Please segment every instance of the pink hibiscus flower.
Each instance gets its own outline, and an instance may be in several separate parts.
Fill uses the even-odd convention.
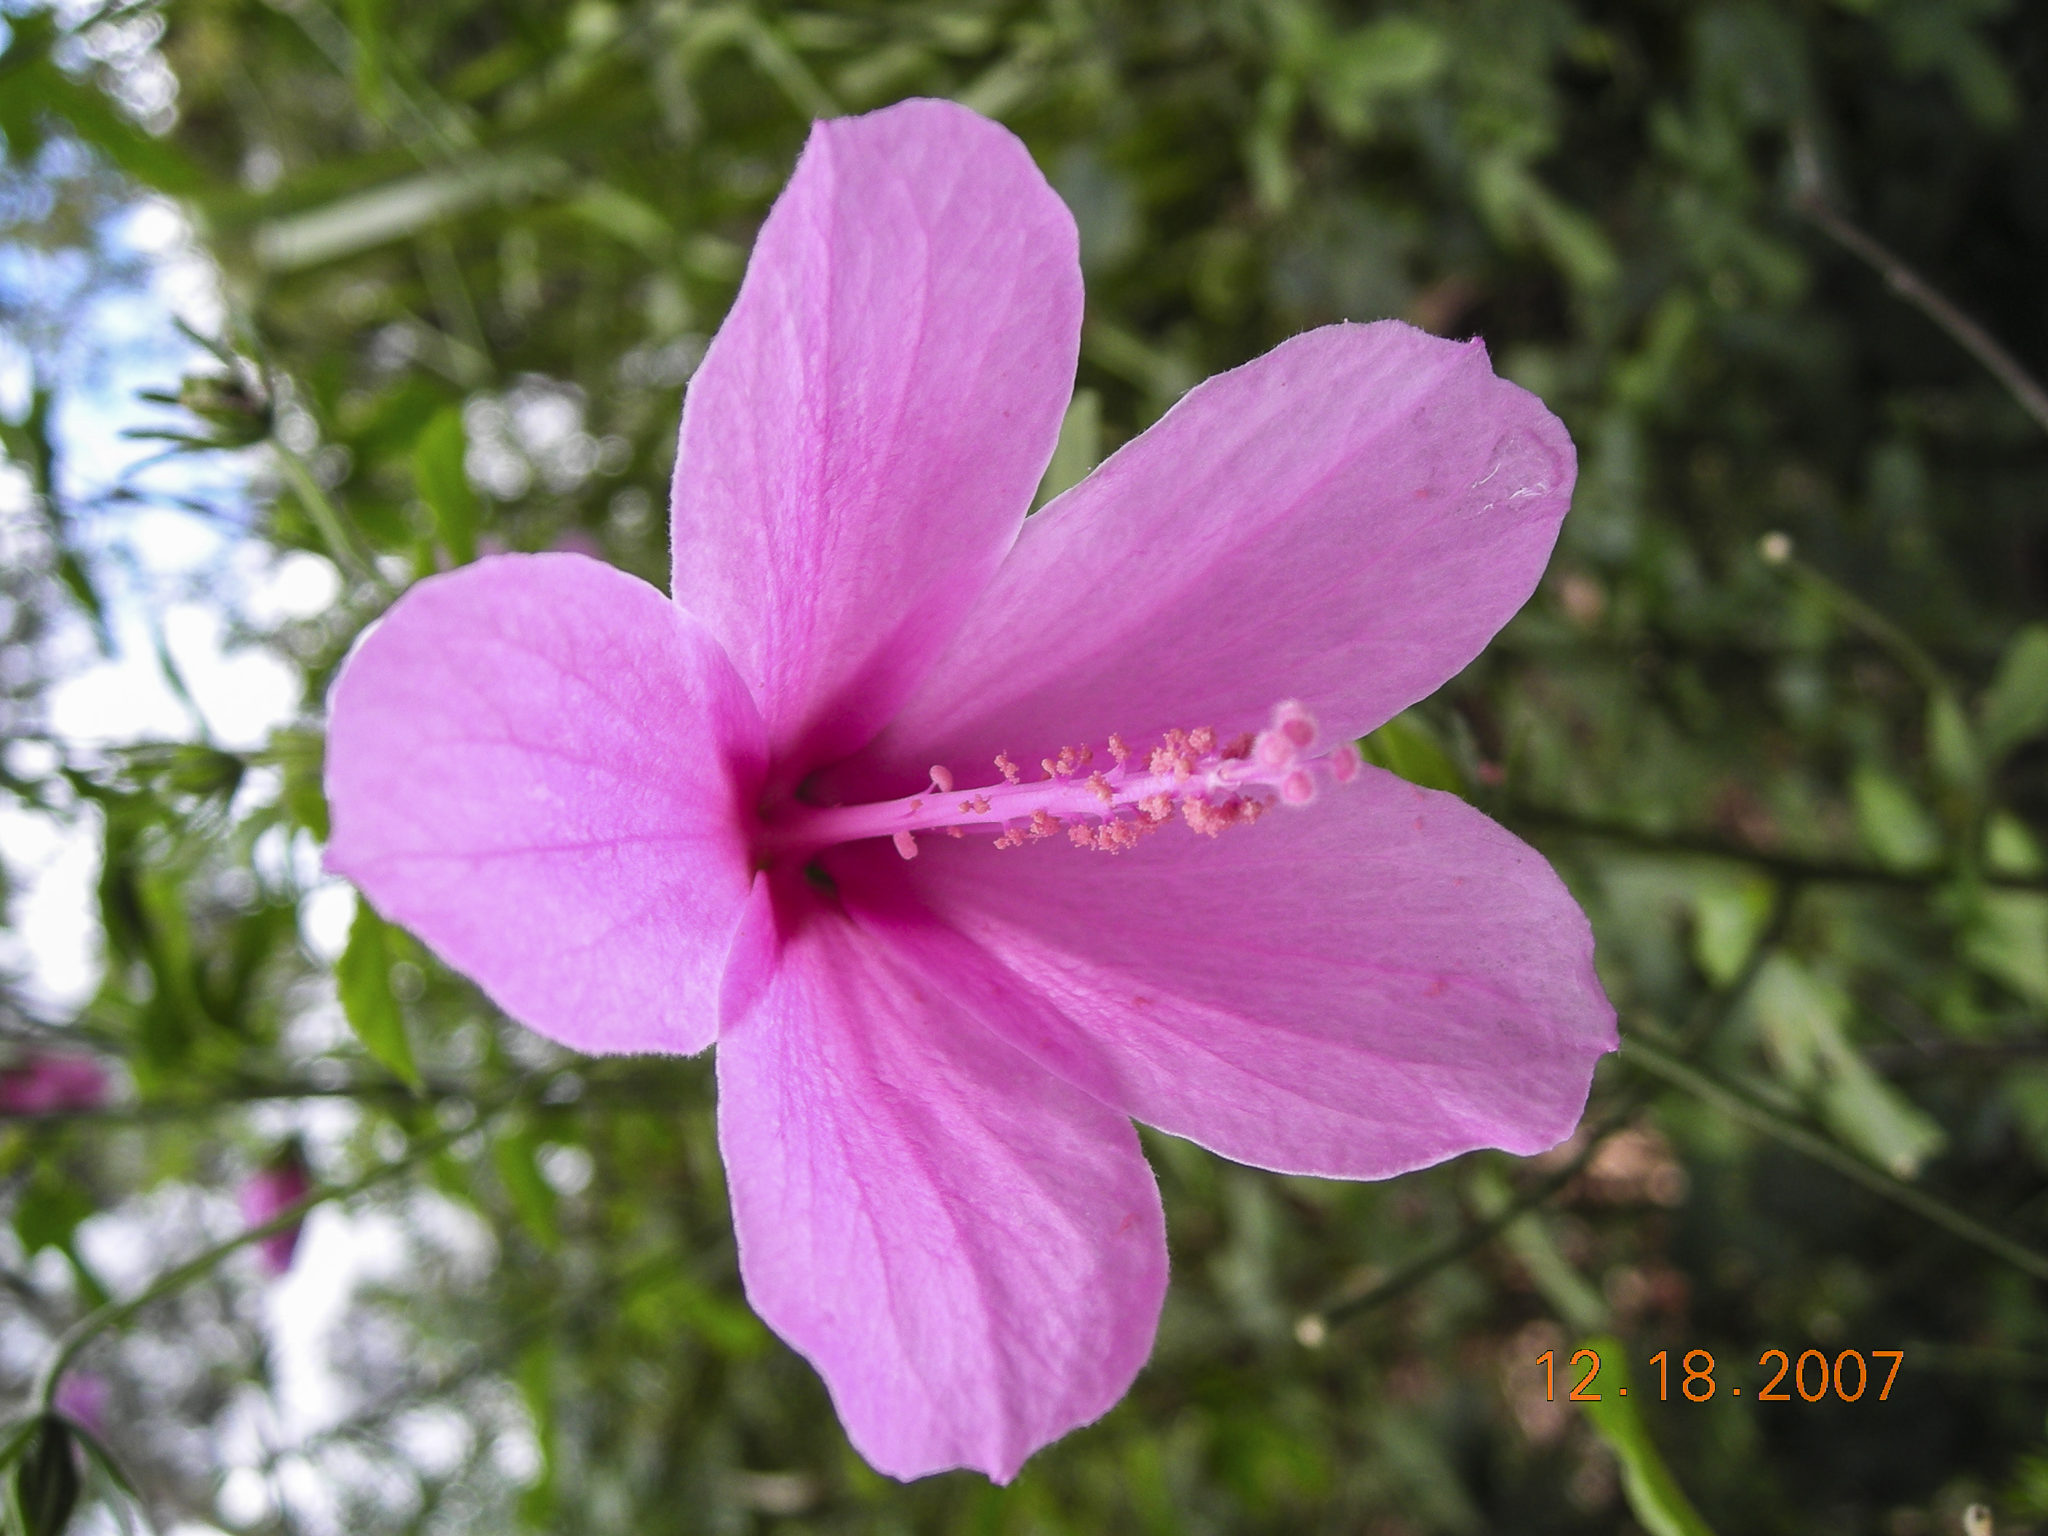
[[[1007,1480],[1034,1449],[1107,1411],[1147,1358],[1167,1276],[1162,1210],[1132,1117],[1260,1167],[1345,1178],[1381,1178],[1484,1145],[1533,1153],[1569,1134],[1613,1029],[1583,916],[1541,857],[1461,801],[1359,766],[1348,743],[1454,676],[1530,595],[1550,553],[1575,474],[1570,439],[1536,398],[1493,376],[1484,351],[1389,322],[1318,329],[1203,385],[1051,507],[1025,520],[1069,398],[1083,313],[1074,223],[1015,137],[954,104],[922,100],[818,127],[760,235],[740,295],[687,393],[673,493],[673,598],[598,562],[563,554],[497,558],[419,583],[359,645],[331,699],[329,863],[531,1028],[585,1052],[717,1052],[719,1121],[745,1288],[759,1314],[821,1370],[854,1445],[898,1478],[964,1465]]]
[[[0,1070],[0,1115],[32,1115],[99,1108],[106,1100],[108,1085],[107,1073],[96,1057],[69,1051],[33,1051],[13,1065]]]

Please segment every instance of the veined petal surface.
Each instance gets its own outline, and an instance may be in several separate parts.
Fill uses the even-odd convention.
[[[763,728],[741,681],[705,629],[645,582],[580,555],[499,556],[419,583],[372,629],[347,662],[331,696],[326,779],[333,824],[326,862],[526,1025],[584,1052],[698,1051],[715,1035],[718,978],[752,879],[745,827],[763,773]]]
[[[884,842],[834,849],[827,862],[841,882],[875,892],[913,892],[929,912],[983,949],[1044,1007],[988,1015],[1022,1051],[1135,1117],[1245,1163],[1296,1173],[1352,1178],[1388,1177],[1481,1146],[1531,1154],[1563,1140],[1579,1120],[1597,1058],[1615,1046],[1614,1015],[1592,969],[1592,935],[1584,917],[1543,857],[1462,801],[1371,769],[1302,810],[1281,808],[1213,840],[1170,826],[1116,857],[1071,848],[1061,837],[1002,851],[983,841],[925,838],[909,863]]]
[[[1030,763],[1066,744],[1101,744],[1113,730],[1135,745],[1171,728],[1217,727],[1227,737],[1259,727],[1282,697],[1304,701],[1332,736],[1359,736],[1435,690],[1467,664],[1534,591],[1569,503],[1576,463],[1569,435],[1535,396],[1494,375],[1482,344],[1444,341],[1393,320],[1313,330],[1191,390],[1167,415],[1028,523],[990,588],[883,736],[830,780],[848,798],[915,782],[932,762],[978,776],[998,750]]]
[[[687,392],[673,492],[673,594],[719,638],[762,707],[776,759],[800,772],[848,752],[878,731],[955,628],[1014,540],[1054,446],[1075,373],[1082,303],[1075,224],[1020,142],[1005,129],[949,102],[915,100],[858,118],[820,122],[761,232],[739,296]]]
[[[1163,1219],[1156,1186],[1126,1118],[1026,1059],[976,1017],[981,1007],[1001,1008],[1006,977],[963,945],[950,966],[911,959],[889,941],[896,918],[872,908],[859,927],[797,879],[771,899],[766,880],[756,891],[736,953],[717,1054],[720,1133],[747,1296],[757,1312],[821,1371],[854,1446],[878,1469],[904,1479],[964,1465],[1006,1482],[1036,1448],[1103,1413],[1121,1397],[1149,1352],[1167,1277]]]

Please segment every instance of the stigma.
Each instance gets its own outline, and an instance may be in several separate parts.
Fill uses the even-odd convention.
[[[1347,784],[1360,772],[1361,755],[1349,739],[1324,745],[1315,717],[1297,701],[1286,701],[1275,707],[1268,728],[1224,742],[1211,727],[1169,730],[1152,746],[1135,749],[1113,732],[1102,746],[1067,746],[1040,760],[1041,777],[1032,777],[1004,751],[993,760],[996,778],[979,788],[958,788],[961,775],[943,765],[932,766],[926,790],[900,799],[854,806],[802,807],[776,818],[762,829],[763,854],[812,853],[838,843],[887,837],[904,859],[917,857],[920,836],[986,836],[1000,849],[1056,837],[1080,849],[1119,854],[1177,821],[1193,833],[1211,837],[1255,821],[1274,806],[1301,807],[1316,799],[1326,784]]]

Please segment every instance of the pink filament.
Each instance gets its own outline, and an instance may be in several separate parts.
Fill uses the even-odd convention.
[[[940,791],[867,805],[798,808],[762,828],[762,853],[807,855],[832,844],[888,836],[904,860],[919,856],[915,833],[938,832],[957,837],[972,831],[993,834],[996,847],[1014,847],[1062,834],[1072,845],[1116,854],[1170,822],[1176,808],[1190,830],[1212,837],[1231,827],[1249,824],[1274,804],[1305,805],[1316,799],[1323,777],[1341,785],[1359,773],[1358,751],[1348,740],[1319,755],[1307,755],[1317,736],[1317,723],[1304,707],[1291,700],[1277,707],[1268,730],[1221,745],[1210,727],[1167,731],[1151,751],[1133,750],[1115,735],[1106,743],[1112,767],[1087,771],[1096,754],[1088,745],[1066,747],[1040,761],[1045,777],[1029,782],[1006,752],[994,759],[1002,781],[953,795],[954,774],[939,765],[931,769],[932,786]]]

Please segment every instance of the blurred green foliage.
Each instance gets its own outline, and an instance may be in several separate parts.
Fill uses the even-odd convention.
[[[47,1019],[10,985],[0,1016],[9,1044],[83,1043],[123,1065],[114,1109],[0,1128],[13,1374],[107,1291],[74,1236],[93,1211],[125,1212],[172,1257],[192,1251],[189,1219],[299,1129],[325,1182],[406,1165],[354,1204],[404,1255],[340,1335],[346,1415],[302,1444],[242,1429],[273,1377],[254,1272],[227,1265],[85,1352],[113,1393],[105,1440],[155,1517],[242,1531],[1377,1532],[1942,1532],[1978,1497],[2011,1529],[2047,1517],[2048,1241],[2048,424],[1844,243],[1843,224],[1888,246],[2039,375],[2048,350],[2048,10],[1993,0],[1414,0],[985,0],[797,5],[679,0],[184,0],[8,14],[0,77],[6,240],[88,251],[94,211],[146,193],[174,199],[219,265],[228,314],[210,359],[162,390],[185,409],[173,451],[260,449],[245,493],[253,541],[332,559],[343,581],[332,609],[260,633],[304,678],[305,719],[253,754],[184,741],[105,751],[40,739],[41,634],[101,616],[89,544],[52,468],[43,397],[5,435],[32,509],[5,566],[7,795],[98,829],[105,979],[78,1019]],[[410,579],[497,548],[581,547],[659,581],[678,401],[811,119],[923,93],[951,95],[1016,127],[1078,216],[1090,299],[1077,398],[1047,489],[1067,485],[1199,379],[1320,322],[1387,315],[1472,335],[1570,424],[1582,456],[1576,505],[1543,591],[1468,674],[1367,743],[1377,762],[1464,794],[1548,851],[1591,913],[1630,1051],[1604,1066],[1580,1141],[1530,1165],[1487,1154],[1374,1187],[1268,1177],[1148,1133],[1167,1203],[1176,1271],[1155,1358],[1126,1402],[997,1490],[966,1474],[897,1487],[849,1452],[817,1379],[748,1313],[737,1282],[703,1062],[571,1061],[510,1025],[403,935],[360,915],[334,971],[306,945],[299,917],[326,822],[318,788],[320,698],[350,640]],[[1765,1350],[1906,1351],[1887,1400],[1758,1403]],[[1599,1331],[1639,1388],[1590,1417],[1544,1397],[1540,1355]],[[1715,1357],[1712,1400],[1647,1400],[1653,1353]],[[141,89],[141,59],[169,66],[175,101]],[[48,156],[64,144],[91,152],[60,186]]]

